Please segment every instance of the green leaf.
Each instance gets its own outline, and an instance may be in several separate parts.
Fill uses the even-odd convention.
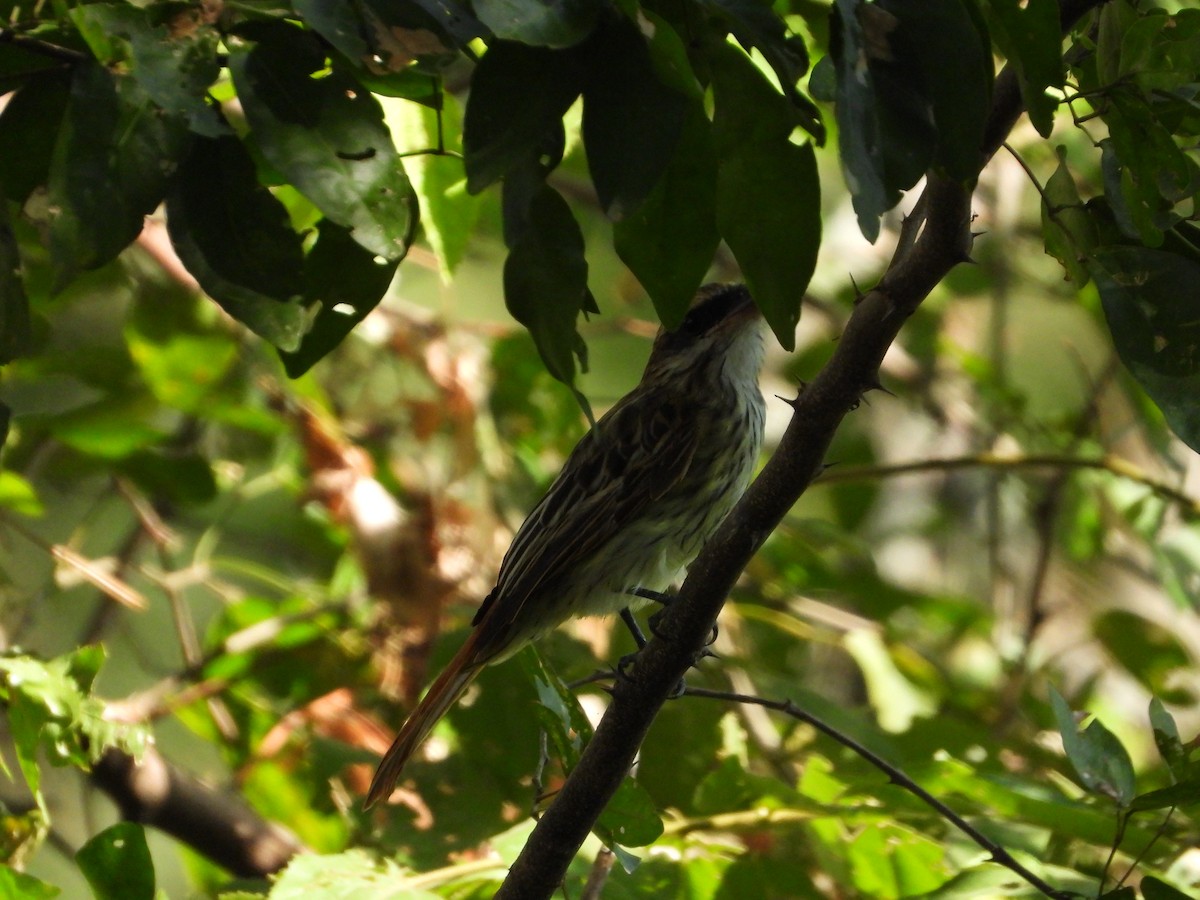
[[[1058,146],[1059,165],[1043,187],[1042,204],[1042,222],[1046,252],[1060,261],[1072,282],[1081,288],[1089,279],[1086,259],[1100,240],[1095,222],[1084,206],[1066,162],[1066,147]]]
[[[661,81],[644,39],[632,23],[623,18],[594,35],[588,46],[593,63],[583,90],[583,137],[591,176],[603,211],[615,222],[636,211],[659,181],[674,153],[691,102],[688,97]]]
[[[121,460],[116,468],[150,496],[177,504],[203,504],[216,498],[218,492],[216,480],[208,460],[198,454],[185,454],[154,450],[137,451]]]
[[[511,314],[529,330],[550,373],[567,385],[573,385],[579,338],[575,323],[588,295],[587,272],[583,236],[565,200],[549,186],[543,185],[530,202],[526,228],[511,249],[504,266],[504,284],[506,304]]]
[[[407,252],[418,217],[412,189],[393,145],[378,101],[345,73],[327,68],[324,51],[314,35],[275,21],[252,29],[253,42],[234,41],[230,53],[230,70],[253,135],[267,160],[331,220],[350,229],[356,242],[387,260],[400,260]]]
[[[1114,247],[1098,250],[1088,264],[1097,285],[1108,325],[1121,360],[1162,411],[1173,431],[1193,449],[1200,451],[1200,368],[1200,330],[1195,313],[1194,288],[1200,281],[1200,263],[1165,251],[1139,247]]]
[[[800,146],[789,141],[795,122],[791,108],[745,55],[726,45],[714,56],[712,70],[715,105],[714,132],[718,161],[716,208],[718,229],[734,254],[754,299],[783,348],[792,349],[801,300],[814,270],[820,241],[820,188],[812,144]]]
[[[824,143],[825,131],[818,109],[795,87],[808,68],[809,58],[803,39],[796,35],[789,35],[785,20],[777,14],[768,0],[706,0],[708,5],[722,14],[740,44],[748,51],[752,48],[758,49],[777,77],[781,90],[797,110],[798,124],[810,134],[819,145]]]
[[[1127,752],[1117,739],[1099,720],[1094,718],[1082,732],[1077,729],[1074,715],[1062,697],[1054,688],[1050,688],[1051,703],[1061,734],[1065,751],[1085,787],[1094,792],[1110,797],[1123,809],[1128,808],[1135,794],[1134,776],[1132,763]]]
[[[150,390],[163,405],[191,413],[202,412],[208,399],[234,362],[239,347],[223,335],[180,332],[155,335],[148,334],[135,327],[127,327],[125,332],[131,356],[137,364]]]
[[[993,68],[991,46],[985,29],[969,0],[930,0],[917,4],[896,0],[880,0],[882,7],[897,16],[898,28],[888,37],[892,50],[919,72],[923,95],[927,97],[936,131],[933,164],[954,179],[973,185],[984,162],[982,150],[985,125],[990,108]],[[894,67],[881,67],[881,73]]]
[[[480,21],[490,29],[498,38],[516,41],[526,45],[553,47],[567,47],[578,43],[588,36],[594,27],[602,6],[592,0],[554,0],[548,3],[541,0],[474,0],[472,6]]]
[[[901,192],[916,183],[932,161],[936,136],[929,103],[921,90],[920,77],[909,59],[898,62],[891,36],[900,24],[896,16],[877,5],[848,0],[837,0],[831,37],[831,51],[836,67],[836,112],[839,129],[839,150],[861,231],[872,243],[879,235],[879,217],[898,202]]]
[[[1188,808],[1200,804],[1200,779],[1189,779],[1170,786],[1145,793],[1134,798],[1129,807],[1130,812],[1147,811],[1178,807]]]
[[[374,858],[362,850],[356,849],[337,854],[325,855],[312,853],[296,855],[275,881],[270,892],[270,900],[317,900],[324,897],[359,897],[374,900],[437,900],[438,894],[410,886],[406,883],[404,870],[393,860]]]
[[[1112,92],[1104,119],[1109,128],[1114,158],[1111,162],[1121,172],[1119,197],[1109,196],[1114,209],[1124,208],[1142,243],[1154,247],[1162,245],[1163,233],[1183,217],[1174,210],[1175,205],[1184,202],[1200,189],[1200,166],[1177,145],[1171,131],[1158,120],[1140,92],[1122,86]],[[1106,194],[1116,179],[1110,175],[1106,180]]]
[[[52,155],[48,177],[49,205],[56,212],[49,223],[49,244],[56,273],[54,290],[62,290],[80,271],[95,268],[111,260],[142,232],[144,217],[161,202],[171,173],[187,146],[188,133],[182,122],[162,113],[138,83],[127,76],[115,76],[100,66],[88,63],[75,66],[67,110]]]
[[[76,854],[76,860],[98,900],[155,900],[155,874],[143,827],[136,822],[121,822],[102,831],[86,843]]]
[[[285,208],[256,178],[253,162],[240,141],[232,137],[198,138],[181,168],[167,201],[169,235],[183,263],[204,289],[225,310],[275,346],[287,350],[296,349],[307,326],[307,317],[301,301],[303,255],[300,237],[291,229]]]
[[[674,153],[657,185],[636,211],[613,224],[613,240],[617,253],[647,291],[664,326],[670,330],[681,323],[695,294],[711,264],[720,239],[716,223],[717,162],[710,123],[701,107],[690,108]]]
[[[22,872],[18,872],[7,865],[0,865],[0,900],[50,900],[60,895],[61,889]]]
[[[0,365],[6,364],[28,352],[31,336],[31,323],[28,299],[21,276],[21,260],[17,240],[9,224],[7,203],[0,197]]]
[[[6,40],[0,44],[0,93],[8,93],[19,89],[24,85],[39,78],[61,72],[63,66],[60,62],[42,54],[16,46]],[[5,10],[11,9],[11,5],[6,3]]]
[[[1146,92],[1166,92],[1194,85],[1200,66],[1200,9],[1182,9],[1169,16],[1163,9],[1148,8],[1124,30],[1121,40],[1120,55],[1117,79],[1131,79]]]
[[[376,307],[387,291],[399,263],[378,258],[355,242],[350,231],[326,219],[318,223],[318,240],[306,257],[303,268],[306,304],[320,304],[320,308],[309,330],[294,351],[280,353],[289,377],[298,377],[340,343],[350,331]]]
[[[120,63],[129,63],[129,73],[160,108],[186,120],[192,131],[211,137],[230,133],[230,129],[206,99],[208,89],[218,77],[220,69],[217,59],[219,36],[215,28],[205,23],[190,22],[188,27],[172,27],[157,23],[151,11],[126,3],[93,3],[71,9],[71,19],[99,61],[111,66]]]
[[[1187,772],[1188,754],[1183,747],[1175,720],[1156,696],[1149,703],[1149,719],[1153,732],[1155,744],[1164,762],[1175,780],[1182,780]]]
[[[47,181],[51,157],[70,94],[71,75],[69,69],[47,73],[29,81],[11,98],[0,114],[0,186],[9,199],[23,204],[33,191]]]
[[[1062,35],[1059,19],[1059,8],[1055,0],[988,0],[985,8],[988,12],[992,38],[1016,71],[1024,103],[1032,124],[1044,138],[1051,133],[1058,100],[1045,92],[1047,88],[1060,88],[1063,84]]]
[[[464,166],[461,157],[449,152],[444,154],[423,154],[415,158],[411,173],[424,215],[422,222],[424,235],[437,255],[442,278],[449,281],[465,255],[484,201],[467,190]],[[410,107],[405,118],[406,136],[412,146],[438,147],[438,139],[447,151],[462,150],[455,137],[462,132],[462,119],[458,99],[447,95],[442,109]]]
[[[1147,875],[1141,880],[1140,885],[1144,900],[1192,900],[1191,896],[1155,877]]]
[[[104,459],[119,459],[146,447],[160,443],[167,435],[157,420],[158,406],[146,394],[131,394],[124,396],[109,397],[50,418],[45,423],[48,431],[57,439],[82,453]]]
[[[570,773],[577,764],[580,756],[593,734],[593,729],[575,695],[541,660],[535,650],[529,648],[521,653],[521,664],[537,689],[539,722],[552,743],[566,773]],[[633,778],[625,778],[597,821],[595,831],[608,845],[643,846],[650,844],[664,832],[661,817],[648,793]]]
[[[549,50],[503,41],[493,42],[474,72],[466,108],[463,129],[464,160],[468,191],[476,194],[506,174],[514,165],[527,159],[531,153],[543,145],[547,134],[556,128],[560,130],[562,116],[583,90],[579,52]]]
[[[25,516],[34,517],[39,517],[44,514],[44,508],[33,486],[25,479],[17,473],[3,469],[0,473],[0,507],[4,508]]]
[[[371,67],[375,53],[367,39],[369,31],[366,25],[371,12],[359,4],[324,0],[292,0],[291,6],[304,22],[356,67]]]

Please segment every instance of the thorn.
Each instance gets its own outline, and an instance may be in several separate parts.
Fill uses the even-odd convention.
[[[866,295],[861,290],[858,286],[853,274],[848,274],[855,294],[854,304],[857,305],[864,299]]]
[[[978,265],[977,261],[970,255],[970,253],[965,250],[955,254],[955,262],[973,265]]]
[[[975,232],[971,232],[972,240],[982,237],[989,233],[986,231],[979,231]]]
[[[776,394],[775,397],[790,407],[794,410],[798,403],[798,398],[792,399]]]
[[[869,379],[864,389],[864,393],[874,390],[879,391],[891,397],[896,397],[897,395],[883,385],[879,378],[877,373]]]

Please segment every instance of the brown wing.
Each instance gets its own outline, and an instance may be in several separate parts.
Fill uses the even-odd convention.
[[[523,523],[502,563],[497,584],[474,619],[481,632],[477,646],[480,654],[498,655],[506,649],[513,634],[520,634],[522,620],[531,615],[529,603],[554,602],[574,567],[595,554],[686,475],[700,440],[695,421],[681,406],[664,399],[635,391],[610,411],[577,445],[556,481]]]

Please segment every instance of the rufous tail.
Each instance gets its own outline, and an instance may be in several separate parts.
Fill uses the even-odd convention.
[[[476,658],[476,650],[478,631],[475,631],[431,686],[427,693],[407,719],[377,769],[364,802],[364,810],[389,797],[407,761],[448,709],[459,699],[486,663]]]

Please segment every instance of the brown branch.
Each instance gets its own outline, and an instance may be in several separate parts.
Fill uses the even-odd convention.
[[[210,860],[240,877],[264,877],[283,868],[293,855],[305,849],[297,837],[282,826],[263,819],[236,796],[209,787],[172,766],[151,747],[140,762],[122,751],[110,749],[92,769],[92,782],[116,802],[124,819],[150,825],[182,841]]]
[[[611,704],[577,766],[535,828],[496,896],[502,900],[531,900],[552,897],[594,823],[630,769],[635,755],[665,699],[701,652],[725,599],[747,562],[822,469],[825,452],[840,422],[859,402],[863,393],[875,385],[881,360],[905,321],[956,264],[967,259],[970,245],[970,191],[964,185],[931,173],[921,200],[924,222],[919,234],[896,255],[880,283],[858,303],[830,361],[793,403],[795,412],[777,451],[689,570],[678,598],[663,614],[659,632],[640,653],[629,677],[617,679]],[[1006,69],[998,79],[984,149],[989,159],[1022,112],[1015,74]],[[1062,9],[1065,26],[1103,0],[1063,0]]]

